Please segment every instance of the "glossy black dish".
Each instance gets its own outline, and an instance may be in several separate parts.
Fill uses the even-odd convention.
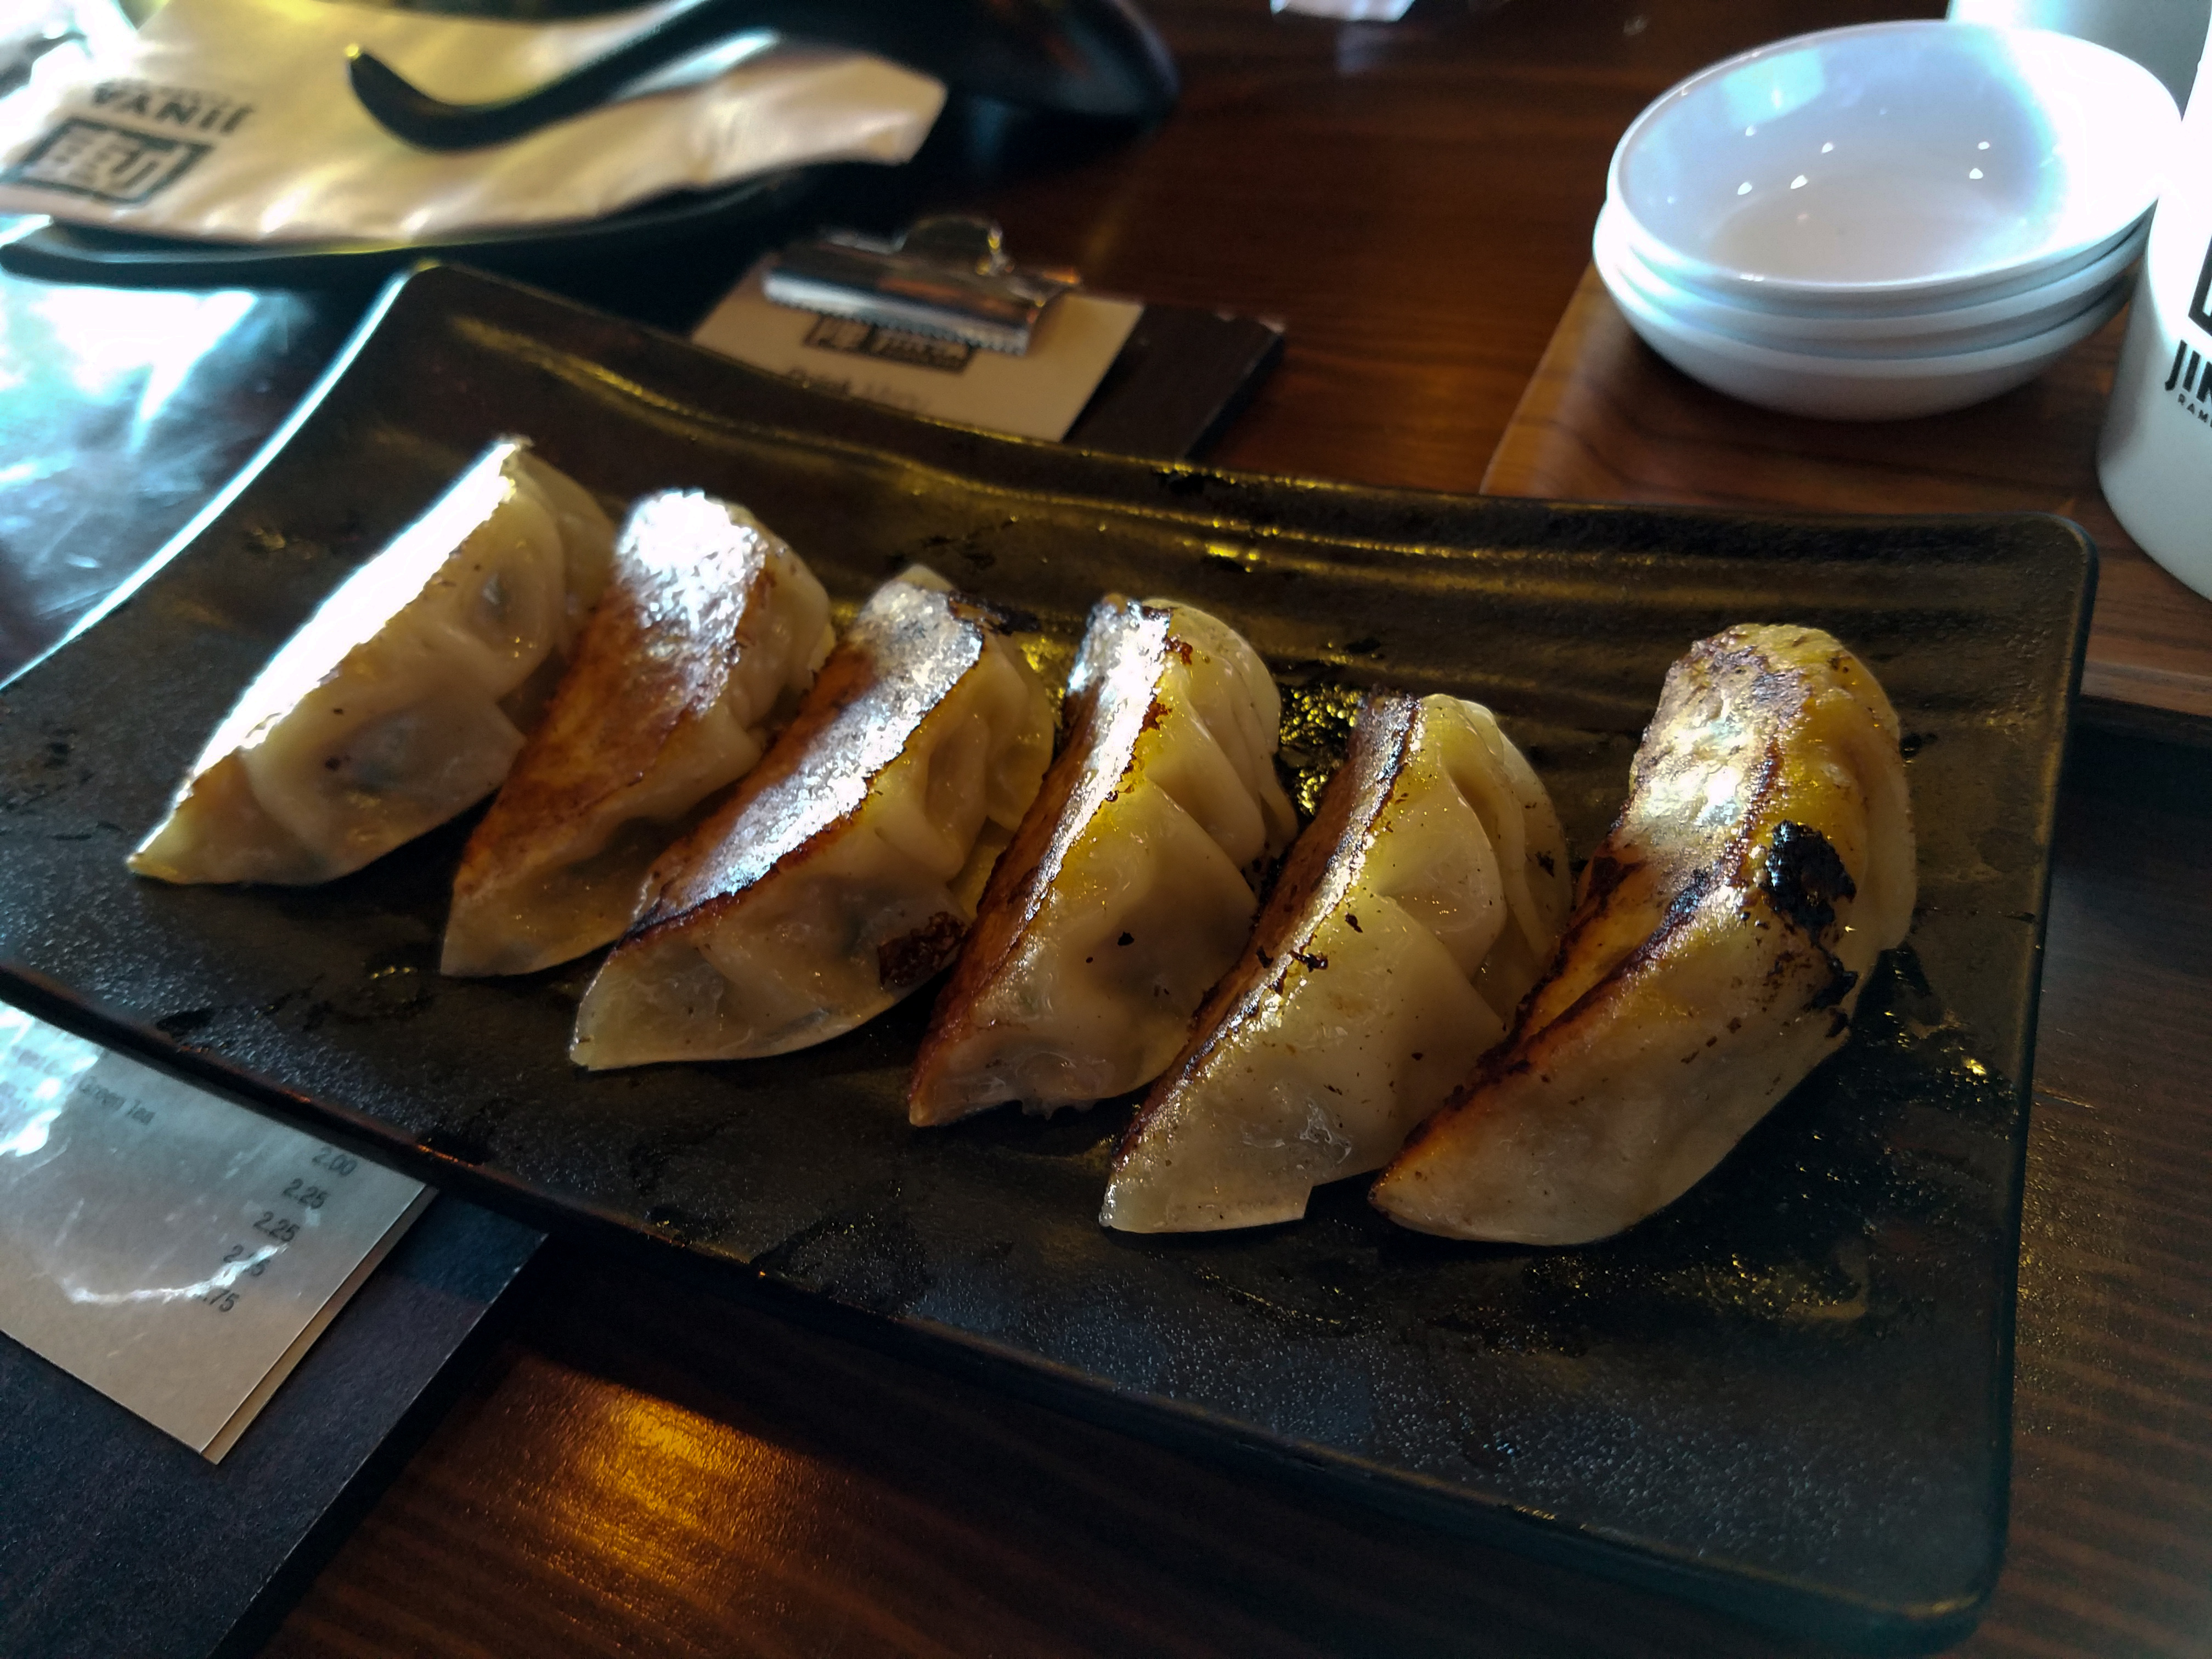
[[[1212,471],[991,437],[804,391],[635,326],[485,277],[436,269],[398,283],[300,416],[127,601],[0,693],[0,994],[191,1072],[476,1198],[574,1230],[653,1243],[725,1283],[1136,1430],[1265,1463],[1334,1492],[1828,1640],[1899,1651],[1954,1641],[1976,1619],[2002,1562],[2008,1468],[2013,1283],[2050,830],[2094,566],[2080,532],[2053,518],[1782,519],[1449,497]],[[1603,832],[1667,665],[1692,640],[1739,620],[1827,627],[1871,663],[1901,712],[1921,836],[1922,902],[1912,936],[1866,993],[1857,1036],[1679,1205],[1616,1240],[1564,1252],[1455,1245],[1398,1231],[1369,1209],[1358,1181],[1322,1191],[1303,1224],[1180,1240],[1109,1235],[1094,1219],[1126,1103],[1043,1122],[1000,1112],[945,1131],[910,1131],[899,1097],[927,994],[838,1042],[769,1061],[586,1076],[566,1063],[568,1024],[589,965],[506,983],[442,981],[434,966],[461,823],[321,890],[171,889],[129,877],[121,862],[239,690],[317,601],[494,434],[514,428],[608,498],[696,484],[745,501],[799,547],[842,603],[916,557],[1018,612],[1062,647],[1099,592],[1172,594],[1214,610],[1251,637],[1288,689],[1295,765],[1325,767],[1345,688],[1376,682],[1474,696],[1495,708],[1547,781],[1578,854]]]

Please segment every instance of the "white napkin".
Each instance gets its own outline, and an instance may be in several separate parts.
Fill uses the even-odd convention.
[[[682,6],[684,1],[570,23],[526,24],[443,17],[308,0],[169,0],[119,55],[96,62],[88,77],[54,99],[14,99],[0,132],[0,209],[164,236],[237,241],[421,240],[459,231],[588,221],[676,189],[714,186],[801,164],[836,160],[902,162],[921,144],[945,99],[939,82],[863,53],[752,40],[738,41],[651,80],[655,88],[501,146],[445,155],[418,150],[384,131],[357,103],[346,80],[346,47],[359,44],[433,96],[465,103],[512,98],[601,54]]]

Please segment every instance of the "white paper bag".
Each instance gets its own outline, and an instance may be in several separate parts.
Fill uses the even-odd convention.
[[[234,241],[420,240],[460,231],[589,221],[676,189],[712,187],[806,163],[844,159],[900,163],[920,146],[945,99],[939,82],[866,54],[753,39],[653,78],[662,90],[613,102],[508,143],[454,154],[421,151],[384,131],[357,102],[347,80],[346,48],[359,44],[434,97],[469,104],[513,98],[604,53],[678,8],[673,3],[574,22],[525,24],[428,15],[307,0],[170,0],[128,46],[54,100],[18,100],[0,133],[0,209],[164,236]]]

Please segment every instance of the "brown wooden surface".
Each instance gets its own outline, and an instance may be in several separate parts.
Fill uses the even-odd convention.
[[[2212,601],[2195,593],[2143,555],[2113,516],[2095,477],[2095,445],[2126,320],[2124,313],[2028,386],[1972,409],[1911,422],[1857,423],[1808,420],[1755,410],[1696,383],[1657,356],[1637,337],[1592,270],[1585,270],[1485,473],[1483,490],[1508,495],[1861,512],[2049,510],[2076,520],[2100,549],[2100,589],[2081,685],[2085,697],[2212,720]]]
[[[1686,1608],[1481,1552],[1014,1404],[612,1263],[565,1253],[538,1281],[494,1364],[412,1461],[265,1648],[270,1659],[345,1655],[1759,1654],[1772,1645]],[[1395,27],[1269,16],[1263,0],[1156,0],[1188,79],[1180,112],[1149,140],[981,194],[1029,258],[1077,262],[1102,286],[1286,319],[1288,359],[1218,457],[1234,465],[1449,489],[1474,488],[1577,284],[1613,138],[1648,98],[1702,63],[1760,40],[1894,10],[1856,0],[1423,0]],[[2212,793],[2203,754],[2094,733],[2078,741],[2057,855],[2022,1274],[2014,1550],[1990,1617],[1964,1651],[2011,1658],[2212,1653],[2212,1163],[2206,1079],[2212,1048]]]

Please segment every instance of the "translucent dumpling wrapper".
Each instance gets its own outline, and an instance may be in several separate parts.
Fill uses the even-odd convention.
[[[792,724],[723,805],[662,856],[648,878],[653,896],[598,972],[580,1007],[572,1057],[597,1067],[776,1054],[828,1040],[881,1012],[929,979],[956,954],[992,868],[1035,796],[1050,755],[1054,719],[1045,688],[994,614],[918,568],[878,588],[828,658]]]
[[[1525,1001],[1510,1038],[1414,1133],[1371,1194],[1385,1214],[1417,1230],[1465,1238],[1565,1246],[1603,1238],[1661,1209],[1706,1175],[1767,1111],[1848,1036],[1853,1008],[1881,952],[1905,939],[1917,893],[1915,839],[1895,713],[1866,666],[1825,631],[1796,626],[1745,626],[1698,642],[1671,669],[1633,764],[1627,804],[1584,870],[1577,905],[1554,963]]]
[[[617,547],[612,576],[550,705],[468,845],[456,878],[441,968],[449,975],[524,974],[564,962],[618,938],[638,911],[648,869],[704,803],[750,771],[792,714],[833,643],[826,592],[799,556],[745,511],[694,491],[648,495],[632,509]]]
[[[457,814],[498,787],[607,579],[614,527],[582,487],[507,438],[479,458],[424,514],[346,580],[260,672],[207,744],[167,816],[128,860],[133,872],[171,882],[310,884],[343,876]]]
[[[1068,741],[985,896],[975,929],[939,1000],[909,1082],[909,1118],[916,1124],[943,1123],[1011,1099],[1036,1112],[1085,1104],[1144,1085],[1173,1059],[1205,994],[1238,957],[1256,909],[1254,881],[1288,846],[1297,819],[1273,771],[1280,702],[1265,665],[1241,635],[1192,606],[1109,597],[1094,609],[1067,687]]]
[[[1133,1231],[1221,1230],[1298,1218],[1315,1185],[1382,1167],[1500,1037],[1555,946],[1571,895],[1563,832],[1543,785],[1486,708],[1453,697],[1378,691],[1362,699],[1350,750],[1280,874],[1248,950],[1206,1003],[1189,1042],[1148,1097],[1119,1151],[1101,1215],[1107,1225]]]

